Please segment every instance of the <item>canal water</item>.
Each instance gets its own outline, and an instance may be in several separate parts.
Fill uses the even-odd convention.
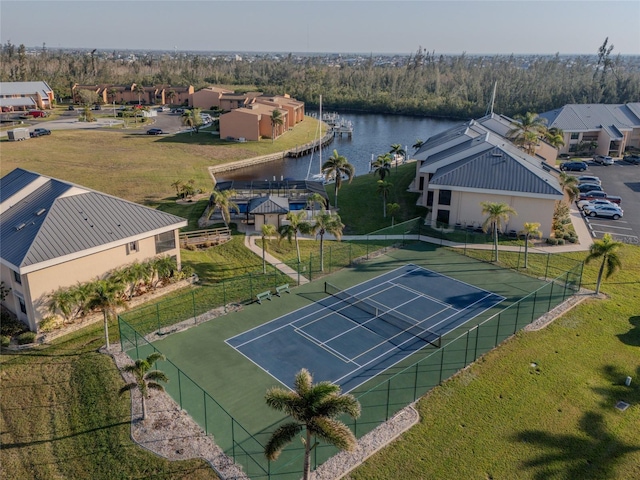
[[[341,119],[352,122],[353,128],[353,137],[348,139],[346,135],[335,137],[332,143],[322,149],[322,162],[326,161],[332,154],[334,149],[354,165],[357,176],[369,173],[371,160],[389,151],[392,145],[396,143],[408,148],[410,155],[415,151],[412,147],[418,139],[424,141],[431,136],[463,122],[457,121],[396,115],[367,114],[339,113]],[[298,158],[289,158],[222,173],[216,176],[218,180],[271,180],[285,178],[300,180],[307,178],[308,171],[312,175],[320,173],[320,156],[317,151],[310,155]]]

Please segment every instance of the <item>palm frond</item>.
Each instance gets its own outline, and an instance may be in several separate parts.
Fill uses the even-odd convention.
[[[265,454],[266,458],[273,461],[279,457],[281,450],[297,436],[301,432],[303,428],[300,424],[291,422],[282,425],[275,430],[267,443],[265,447]]]
[[[119,395],[121,395],[128,391],[135,389],[138,387],[137,383],[133,382],[128,384],[127,384],[120,389],[119,391]]]
[[[167,382],[170,380],[164,372],[157,370],[156,370],[148,372],[145,376],[145,379],[149,381],[158,381]]]
[[[354,435],[346,425],[337,420],[324,417],[315,417],[308,427],[310,431],[324,441],[333,445],[340,449],[350,451],[354,450],[357,444],[357,441]]]

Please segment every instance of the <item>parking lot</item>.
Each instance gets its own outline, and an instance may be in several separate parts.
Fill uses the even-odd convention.
[[[574,176],[591,175],[599,177],[602,182],[603,190],[608,194],[622,197],[621,207],[624,211],[624,216],[620,219],[616,220],[598,217],[584,217],[588,227],[595,238],[602,238],[605,233],[611,234],[614,239],[625,243],[640,244],[640,165],[633,165],[616,158],[614,165],[606,166],[596,163],[592,160],[584,160],[588,165],[588,170],[581,172],[571,172]]]

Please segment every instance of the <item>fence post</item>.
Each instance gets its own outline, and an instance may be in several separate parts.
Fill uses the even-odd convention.
[[[465,351],[465,360],[464,364],[466,368],[467,365],[467,357],[469,345],[469,338],[470,330],[467,330],[466,340]]]
[[[416,368],[414,379],[414,394],[413,396],[415,402],[417,399],[417,390],[418,374],[419,370],[418,367],[420,362],[418,362],[415,364]]]
[[[497,318],[497,322],[496,335],[495,339],[494,346],[497,346],[498,344],[499,337],[499,333],[501,321],[501,313],[499,313]]]
[[[124,352],[123,342],[123,338],[121,324],[121,319],[119,314],[117,317],[118,321],[118,325],[119,335],[121,347],[121,351]]]
[[[192,303],[194,319],[194,324],[197,324],[197,313],[195,297],[195,293],[192,289],[191,295],[192,293]]]
[[[309,281],[312,281],[312,259],[313,255],[311,252],[309,255]]]
[[[549,294],[549,298],[547,311],[549,311],[551,309],[551,305],[553,293],[553,288],[555,283],[553,280],[551,283],[551,289]]]
[[[178,369],[178,380],[179,398],[179,402],[180,408],[182,411],[183,407],[182,397],[181,384],[181,370]]]
[[[551,256],[551,254],[549,253],[547,253],[547,260],[545,272],[545,281],[548,277],[548,272],[549,264]]]
[[[204,410],[205,430],[205,435],[208,435],[207,413],[206,402],[206,393],[203,389],[203,398]]]
[[[158,331],[160,331],[161,327],[160,322],[159,307],[159,303],[160,302],[156,303],[156,315],[157,319]]]
[[[225,311],[226,309],[227,302],[226,299],[226,290],[225,281],[226,280],[222,279],[223,298],[223,304],[225,307]]]
[[[520,245],[519,247],[517,263],[516,270],[519,270],[520,268],[520,258],[522,250],[522,246]],[[525,242],[527,241],[525,237]]]
[[[249,300],[251,300],[252,299],[254,295],[253,294],[252,275],[251,272],[250,274],[249,272],[249,279],[250,295]]]
[[[388,420],[389,418],[389,412],[390,392],[390,388],[391,378],[387,379],[387,390],[386,409],[386,416],[385,420]]]
[[[329,274],[331,274],[332,256],[332,246],[330,246],[329,249]]]
[[[476,326],[476,338],[474,352],[474,359],[477,359],[478,341],[479,339],[479,333],[480,335],[479,329],[480,325],[478,323]]]
[[[444,354],[445,350],[441,348],[440,350],[441,358],[439,376],[439,380],[438,384],[440,385],[442,382],[442,376],[444,360]]]
[[[533,303],[532,314],[531,318],[531,322],[533,322],[535,319],[535,311],[537,300],[537,291],[534,292]]]
[[[297,286],[300,286],[300,276],[301,264],[302,263],[298,262],[297,269]]]

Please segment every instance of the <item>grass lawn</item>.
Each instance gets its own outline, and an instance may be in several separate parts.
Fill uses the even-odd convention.
[[[604,300],[589,299],[542,331],[519,334],[451,380],[438,387],[417,403],[422,421],[393,444],[379,452],[348,477],[354,479],[419,478],[478,478],[571,479],[640,478],[640,385],[637,380],[640,376],[640,285],[636,279],[640,267],[640,248],[626,245],[621,251],[624,270],[604,282],[602,290],[609,297]],[[594,288],[598,265],[593,263],[585,269],[584,286]],[[624,400],[633,405],[623,413],[613,407],[618,400]],[[631,387],[623,386],[626,376],[634,377]],[[584,259],[584,253],[575,253],[575,259]]]
[[[118,478],[213,479],[218,478],[208,464],[202,460],[169,462],[135,445],[130,438],[130,425],[131,411],[129,395],[118,396],[118,390],[124,383],[112,360],[107,356],[97,353],[97,348],[103,344],[101,325],[88,327],[57,342],[52,347],[16,353],[3,352],[0,358],[2,386],[0,428],[2,449],[0,453],[0,478],[13,480],[50,479],[114,479]]]
[[[305,120],[273,142],[269,138],[258,142],[234,143],[226,142],[209,133],[168,135],[159,137],[146,135],[144,131],[114,130],[57,130],[48,136],[24,142],[9,142],[6,138],[1,141],[2,148],[1,177],[18,167],[78,184],[145,205],[154,206],[163,199],[175,197],[175,188],[170,185],[177,180],[186,181],[195,179],[195,188],[211,192],[212,183],[207,167],[284,150],[312,141],[315,137],[317,121],[306,116]]]

